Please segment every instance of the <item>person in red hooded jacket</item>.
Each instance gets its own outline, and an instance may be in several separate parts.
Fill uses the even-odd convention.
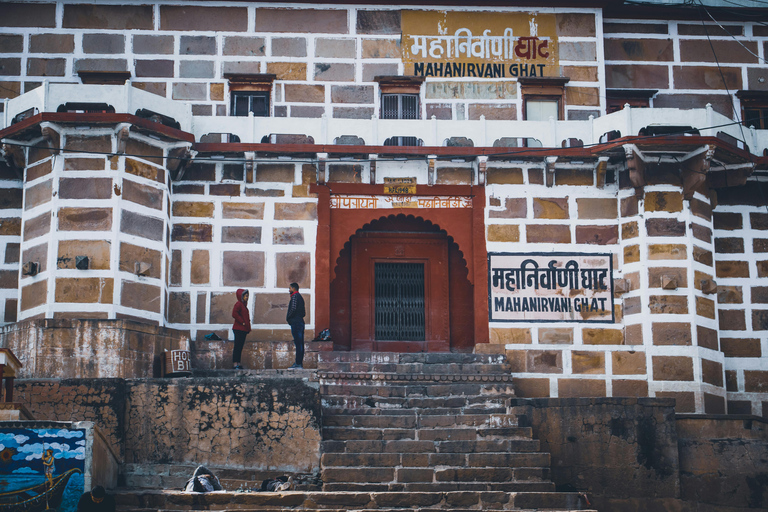
[[[232,327],[235,339],[233,353],[233,365],[234,369],[243,369],[242,365],[240,364],[242,351],[244,346],[246,335],[251,331],[250,318],[247,304],[249,296],[249,292],[244,289],[238,289],[236,292],[237,301],[233,308],[232,315],[234,322]]]

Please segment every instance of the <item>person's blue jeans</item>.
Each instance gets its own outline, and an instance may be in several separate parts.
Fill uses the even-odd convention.
[[[303,366],[304,350],[304,337],[305,325],[302,321],[302,323],[295,323],[289,324],[290,326],[296,353],[295,364],[299,366]]]

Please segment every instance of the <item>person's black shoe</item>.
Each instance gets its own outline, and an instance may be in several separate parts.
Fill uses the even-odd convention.
[[[294,364],[287,369],[303,369],[303,366],[301,365]]]

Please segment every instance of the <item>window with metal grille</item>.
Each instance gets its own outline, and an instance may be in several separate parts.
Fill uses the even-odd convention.
[[[259,117],[269,117],[270,109],[269,92],[240,91],[231,93],[231,115],[236,116],[248,116],[249,112],[253,112],[253,115]]]
[[[419,96],[416,94],[382,94],[381,99],[381,119],[419,119]]]

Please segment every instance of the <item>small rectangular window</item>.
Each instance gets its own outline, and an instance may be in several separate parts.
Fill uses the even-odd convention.
[[[381,119],[419,119],[419,96],[416,94],[382,94],[381,109]]]
[[[231,115],[236,116],[247,116],[251,111],[255,117],[268,117],[270,111],[269,92],[241,91],[231,93]]]
[[[535,121],[547,121],[551,117],[557,120],[559,116],[560,109],[558,100],[538,100],[530,99],[525,102],[526,108],[526,120]]]

